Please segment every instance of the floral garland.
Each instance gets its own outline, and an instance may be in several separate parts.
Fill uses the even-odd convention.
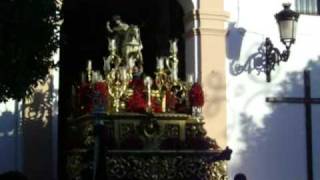
[[[101,81],[93,84],[83,83],[78,90],[78,94],[79,104],[81,108],[80,111],[81,114],[93,112],[98,107],[100,107],[100,110],[105,110],[107,105],[108,93],[108,88],[105,82]],[[191,107],[202,107],[204,104],[204,96],[202,88],[200,83],[195,83],[191,88],[187,96],[190,104],[188,106],[187,100],[182,101],[178,99],[172,91],[166,91],[166,111],[170,112],[183,113],[189,113]],[[133,90],[133,94],[126,100],[126,107],[125,111],[129,112],[133,112],[142,113],[146,112],[147,107],[147,103],[145,91],[145,86],[142,79],[138,78],[132,80],[129,85],[129,88]],[[159,113],[163,112],[162,105],[158,98],[152,96],[151,103],[152,112]]]
[[[140,113],[146,112],[147,102],[145,98],[144,90],[145,88],[143,81],[140,79],[133,79],[129,86],[133,89],[133,95],[128,99],[127,104],[126,110],[129,112],[142,112]],[[152,111],[157,113],[162,112],[161,104],[159,103],[157,99],[153,97],[151,100],[152,107]]]

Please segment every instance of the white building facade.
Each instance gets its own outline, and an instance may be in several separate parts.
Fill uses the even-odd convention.
[[[303,70],[309,70],[311,78],[311,97],[320,98],[319,74],[320,70],[320,47],[317,45],[320,39],[320,16],[301,14],[299,19],[296,42],[291,48],[291,52],[288,62],[282,62],[272,73],[272,82],[267,84],[264,72],[260,72],[258,64],[262,62],[263,50],[259,49],[268,36],[276,47],[282,52],[285,48],[280,41],[278,27],[274,15],[282,9],[282,4],[286,1],[272,0],[267,1],[259,0],[254,1],[244,0],[225,0],[225,9],[231,14],[228,24],[227,43],[227,96],[228,118],[228,145],[234,150],[232,158],[229,164],[229,174],[231,178],[238,173],[245,173],[248,179],[269,180],[282,180],[307,179],[306,134],[306,119],[304,104],[295,104],[277,103],[273,104],[266,102],[266,97],[304,97],[304,82]],[[312,105],[313,153],[313,162],[314,180],[320,179],[320,160],[319,156],[320,148],[319,138],[320,126],[319,118],[320,110],[320,105]],[[293,10],[295,10],[295,1],[291,1]]]

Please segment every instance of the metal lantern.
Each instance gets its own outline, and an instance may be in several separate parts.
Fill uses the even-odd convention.
[[[283,5],[284,9],[275,15],[275,17],[277,21],[279,26],[280,38],[283,44],[288,47],[289,46],[290,47],[295,41],[297,25],[299,14],[296,12],[290,9],[291,4],[289,3],[284,3]]]

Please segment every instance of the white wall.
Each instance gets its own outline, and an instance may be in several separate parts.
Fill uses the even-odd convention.
[[[13,170],[17,170],[21,171],[22,167],[22,149],[21,124],[21,103],[11,100],[7,102],[0,104],[0,174],[4,172]]]
[[[229,166],[229,174],[232,179],[236,173],[243,173],[247,175],[248,180],[303,180],[307,179],[306,165],[305,114],[303,105],[283,104],[272,104],[264,102],[266,97],[292,96],[303,97],[303,70],[310,69],[311,73],[312,96],[320,98],[320,47],[318,43],[320,39],[320,16],[312,16],[300,15],[296,44],[291,48],[292,52],[288,62],[283,63],[272,72],[272,83],[266,83],[264,72],[259,73],[253,66],[261,61],[262,54],[257,50],[266,37],[270,37],[274,45],[282,51],[285,47],[280,43],[277,25],[273,15],[281,10],[283,1],[275,0],[225,0],[225,10],[230,12],[230,21],[227,25],[229,29],[227,36],[227,82],[228,118],[228,145],[234,150]],[[320,105],[313,105],[314,157],[314,173],[315,180],[320,180],[320,123],[319,119]],[[246,63],[251,64],[251,69],[239,70]]]

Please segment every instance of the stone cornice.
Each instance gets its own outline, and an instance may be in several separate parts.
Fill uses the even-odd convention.
[[[204,20],[221,21],[226,21],[229,17],[229,13],[225,11],[216,11],[208,12],[197,10],[193,10],[195,11],[191,11],[185,15],[184,20],[184,21],[186,24],[192,22],[194,22],[196,20]]]
[[[227,31],[228,30],[222,29],[206,28],[194,28],[185,33],[185,37],[188,39],[189,38],[191,38],[195,36],[203,35],[214,36],[225,36]]]
[[[200,35],[204,35],[217,36],[225,36],[227,31],[225,29],[221,29],[207,28],[200,28],[199,31],[200,31]]]

